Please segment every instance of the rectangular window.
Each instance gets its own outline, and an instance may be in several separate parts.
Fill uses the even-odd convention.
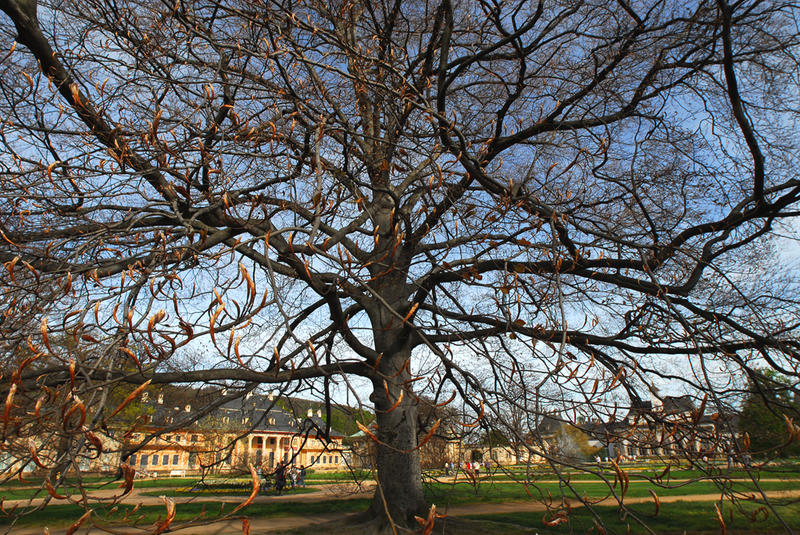
[[[142,455],[141,458],[141,467],[147,467],[148,463],[149,460],[148,455]]]
[[[173,465],[178,465],[179,461],[179,456],[180,455],[177,454],[173,455],[172,462]]]
[[[169,455],[165,454],[166,455],[162,455],[162,465],[166,466],[167,465],[169,464]]]
[[[192,435],[191,438],[191,442],[197,442],[198,440],[198,436],[196,435]]]
[[[128,463],[129,461],[130,466],[135,466],[136,464],[137,456],[135,455],[130,455]]]
[[[170,441],[171,437],[170,435],[165,435],[164,437],[164,441]]]
[[[338,456],[335,456],[334,459],[334,464],[337,464],[338,462]]]
[[[152,465],[154,466],[158,465],[158,462],[159,458],[158,454],[154,454],[152,460]]]

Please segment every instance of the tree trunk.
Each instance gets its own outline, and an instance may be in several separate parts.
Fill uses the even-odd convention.
[[[378,487],[369,511],[371,516],[402,527],[409,527],[415,524],[414,515],[424,516],[426,509],[421,480],[420,456],[417,447],[417,401],[410,389],[410,374],[408,364],[411,352],[406,340],[401,349],[390,354],[384,353],[373,381],[373,392],[371,398],[375,406],[378,438],[377,451],[377,471]]]

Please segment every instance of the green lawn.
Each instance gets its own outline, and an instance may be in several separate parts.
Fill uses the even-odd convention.
[[[251,488],[240,486],[215,486],[208,488],[200,488],[194,489],[186,487],[173,490],[159,490],[142,493],[146,496],[153,496],[184,497],[195,496],[210,497],[215,495],[236,496],[246,497],[250,494]],[[314,492],[320,489],[312,487],[299,487],[294,489],[284,489],[283,495],[302,494]],[[265,491],[261,489],[258,495],[267,496],[273,496],[278,494],[274,489]]]
[[[604,506],[593,508],[611,533],[626,533],[629,525],[632,534],[647,533],[632,517],[637,516],[658,534],[681,533],[720,533],[720,527],[712,502],[676,502],[663,504],[656,517],[653,503],[630,505],[631,515],[625,518],[617,507]],[[261,518],[312,515],[326,513],[347,513],[365,510],[370,500],[352,499],[348,500],[328,500],[317,502],[277,502],[253,504],[245,510],[250,518]],[[545,526],[544,521],[555,517],[541,512],[531,513],[506,513],[494,515],[474,515],[470,518],[536,529],[541,534],[586,533],[594,526],[594,518],[588,510],[576,507],[568,513],[569,522],[553,527]],[[759,506],[746,502],[740,510],[732,511],[730,504],[725,504],[722,511],[728,533],[765,533],[781,531],[781,525],[773,515],[765,515],[763,511],[757,514],[754,522],[750,516]],[[78,507],[70,505],[54,505],[45,510],[20,519],[16,526],[47,526],[52,528],[63,527],[73,522],[82,512]],[[148,525],[164,517],[164,508],[160,506],[145,506],[132,513],[133,506],[125,505],[112,512],[100,509],[101,516],[107,521],[120,521],[128,515],[128,524]],[[222,506],[218,503],[194,503],[178,504],[175,523],[198,518],[212,518],[231,509],[233,505]],[[800,504],[781,505],[779,511],[789,526],[800,526]],[[0,525],[8,525],[8,519],[0,517]],[[443,504],[439,504],[439,510],[443,510]]]
[[[703,494],[718,492],[718,487],[709,481],[699,481],[687,486],[678,481],[703,477],[702,473],[695,470],[672,469],[662,483],[673,488],[662,489],[648,482],[645,478],[662,474],[664,465],[652,465],[644,466],[640,464],[622,467],[631,480],[628,496],[646,496],[650,487],[660,495]],[[492,496],[501,496],[490,501],[506,499],[527,499],[527,494],[523,485],[510,482],[528,480],[528,491],[538,496],[538,488],[545,496],[547,492],[558,493],[560,486],[552,481],[556,479],[555,473],[545,467],[538,467],[534,470],[523,471],[521,466],[496,472],[490,477],[485,474],[481,476],[480,488],[492,488],[492,481],[505,482],[505,487],[492,492]],[[204,479],[192,478],[136,479],[135,488],[170,488],[181,489],[169,495],[180,496],[189,489],[199,484],[229,492],[237,492],[232,488],[239,487],[244,494],[249,493],[250,481],[248,477],[224,477],[212,476]],[[793,464],[771,466],[758,475],[763,479],[781,479],[781,481],[764,481],[760,484],[764,490],[775,490],[797,488],[800,483],[800,466]],[[609,493],[604,482],[595,474],[574,470],[562,472],[581,493],[585,491],[591,496],[600,496]],[[354,474],[349,472],[310,472],[306,479],[317,486],[332,483],[351,481],[360,481],[373,475],[368,471],[359,471]],[[0,497],[9,500],[46,496],[46,491],[39,487],[14,481],[3,485],[0,489]],[[100,488],[116,488],[120,483],[107,478],[85,478],[86,486],[89,491]],[[74,494],[78,492],[74,479],[70,479],[57,491],[61,494]],[[741,481],[734,481],[734,488],[743,492],[753,491],[752,484]],[[725,474],[729,477],[746,479],[748,475],[740,470]],[[603,475],[610,481],[614,482],[615,474],[613,470],[604,470]],[[457,487],[453,499],[460,500],[459,496],[470,493]],[[458,479],[469,487],[466,476],[461,472]]]
[[[346,481],[361,481],[373,477],[373,472],[366,470],[357,470],[353,471],[326,472],[322,471],[307,471],[306,480]]]
[[[653,504],[636,504],[629,508],[633,514],[625,517],[617,507],[595,507],[594,511],[598,514],[609,533],[627,533],[629,526],[631,534],[650,533],[632,518],[636,516],[647,524],[652,531],[659,534],[720,534],[721,526],[717,518],[713,502],[675,502],[662,505],[658,515],[654,515],[655,510]],[[544,521],[553,519],[554,515],[546,515],[542,513],[505,513],[501,515],[478,515],[468,517],[535,529],[542,534],[581,533],[596,533],[594,516],[585,508],[571,510],[568,516],[569,522],[550,527],[546,526]],[[751,515],[759,506],[748,503],[742,504],[742,511],[732,509],[730,503],[723,506],[722,514],[728,534],[739,533],[755,534],[785,532],[782,525],[771,513],[768,517],[763,511],[756,514],[754,521]],[[800,525],[800,504],[782,505],[779,511],[787,525],[795,528]]]
[[[554,473],[537,469],[535,478],[527,485],[512,481],[508,474],[497,474],[492,480],[481,480],[477,486],[461,481],[457,484],[428,481],[425,486],[427,499],[441,507],[473,503],[496,503],[546,499],[552,497],[557,504],[562,494],[570,499],[576,497],[566,485],[552,482]],[[247,495],[250,491],[250,480],[244,477],[209,477],[200,482],[206,488],[190,491],[199,482],[197,478],[135,480],[136,488],[154,488],[148,495],[193,496],[206,501],[179,505],[177,522],[187,520],[202,514],[209,518],[219,515],[221,507],[233,508],[213,501],[213,495]],[[654,504],[649,499],[647,504],[632,505],[633,511],[650,524],[656,532],[720,532],[712,504],[664,503],[659,517],[653,517]],[[660,488],[636,475],[661,473],[663,466],[639,467],[628,473],[631,480],[625,497],[649,497],[651,488],[661,497],[697,494],[718,494],[721,490],[711,481],[694,481],[686,485],[675,481],[701,476],[697,471],[671,470],[671,488]],[[254,517],[288,516],[363,510],[367,505],[368,500],[325,500],[313,503],[285,501],[278,503],[256,503],[247,508],[247,514]],[[53,504],[46,509],[22,518],[17,525],[47,525],[51,527],[64,527],[80,516],[81,510],[73,505]],[[777,481],[761,481],[761,488],[766,491],[800,489],[800,467],[792,463],[761,474],[763,479],[781,479]],[[569,475],[571,484],[579,496],[601,498],[610,495],[610,489],[595,475],[573,470]],[[542,533],[565,533],[567,524],[551,529],[543,525],[542,514],[516,513],[499,517],[482,517],[488,520],[535,528]],[[130,514],[128,522],[151,523],[164,514],[163,506],[146,506],[131,514],[132,506],[124,505],[113,513],[100,509],[101,515],[117,521]],[[753,525],[745,515],[736,513],[728,528],[753,533],[778,529],[774,515],[758,514],[763,523]],[[16,483],[0,488],[0,495],[6,500],[21,499],[46,495],[45,491]],[[307,476],[317,487],[324,483],[354,480],[349,472],[317,472]],[[624,533],[629,522],[620,520],[615,507],[598,507],[601,517],[614,529]],[[593,523],[588,511],[577,509],[572,514],[573,530],[584,533]],[[782,505],[780,511],[786,515],[789,525],[800,526],[800,504]],[[88,489],[116,488],[119,484],[108,479],[86,478]],[[734,490],[744,493],[753,492],[753,485],[748,480],[732,481]],[[76,492],[73,479],[58,491],[62,493]],[[752,512],[756,506],[744,502],[745,512]],[[311,492],[316,489],[306,488],[287,492],[298,493]],[[8,525],[11,520],[0,515],[0,525]],[[631,525],[632,533],[641,532],[634,521]],[[619,495],[620,487],[618,482],[612,489]],[[614,471],[605,474],[613,483]],[[356,475],[362,478],[372,473],[364,472]],[[726,509],[726,522],[732,520]],[[730,475],[741,476],[747,475],[739,472]],[[174,489],[160,491],[155,488]]]
[[[631,505],[631,511],[645,522],[657,533],[719,533],[720,528],[712,502],[679,502],[662,504],[659,515],[654,517],[655,506],[652,502]],[[447,486],[439,484],[427,486],[427,498],[442,510],[447,505],[474,503],[506,502],[526,499],[522,485],[482,485],[476,493],[466,485]],[[317,502],[301,502],[285,501],[253,504],[246,509],[246,514],[252,518],[313,515],[324,513],[345,513],[364,510],[370,501],[363,499],[325,500]],[[586,533],[593,525],[593,517],[585,508],[574,508],[569,515],[569,522],[555,527],[548,527],[543,524],[549,517],[542,513],[505,513],[501,515],[479,515],[471,518],[537,529],[541,533],[569,533],[570,528],[577,533]],[[771,514],[757,513],[755,523],[748,517],[758,506],[748,502],[742,504],[744,513],[737,511],[731,516],[730,504],[725,503],[723,513],[729,533],[763,533],[780,530],[780,525]],[[34,526],[63,527],[73,522],[83,512],[74,505],[52,505],[46,509],[21,518],[17,526]],[[122,505],[115,511],[98,508],[101,517],[108,521],[120,521],[126,517],[129,524],[148,525],[164,516],[164,506],[145,506],[132,513],[133,505]],[[186,521],[197,517],[212,518],[229,511],[235,505],[210,502],[178,504],[176,522]],[[632,518],[621,519],[618,507],[594,507],[611,533],[625,533],[629,524],[633,533],[646,533]],[[790,526],[800,526],[800,504],[781,505],[779,510]],[[632,484],[628,496],[639,495],[641,491]],[[10,520],[0,516],[0,525],[8,525]],[[699,493],[700,489],[693,486],[690,491]]]
[[[360,499],[349,500],[327,500],[316,502],[297,502],[285,501],[253,504],[246,508],[247,516],[260,518],[310,515],[328,513],[346,513],[365,510],[370,500]],[[16,526],[38,526],[55,528],[68,526],[83,514],[83,510],[73,505],[51,505],[44,511],[38,511],[20,518]],[[94,508],[103,520],[110,522],[115,521],[119,522],[127,517],[126,524],[148,525],[164,517],[165,511],[164,506],[143,506],[134,511],[135,505],[121,505],[115,509],[104,507]],[[211,502],[194,502],[177,505],[175,522],[182,522],[200,517],[213,518],[233,509],[236,504],[223,504]],[[0,516],[0,526],[11,524],[9,518]]]
[[[556,475],[549,467],[535,466],[528,470],[522,466],[514,466],[497,469],[493,469],[491,476],[493,480],[542,480],[555,479]],[[707,471],[684,469],[672,465],[664,479],[693,479],[713,477],[723,477],[737,479],[749,479],[750,475],[742,470],[727,470],[725,466],[712,467]],[[800,465],[795,463],[789,463],[782,465],[771,465],[753,472],[757,478],[766,479],[778,478],[783,479],[800,479]],[[619,467],[632,479],[653,478],[662,474],[666,466],[662,465],[623,464]],[[597,466],[588,466],[586,471],[572,469],[560,471],[561,475],[572,480],[588,480],[597,479]],[[600,473],[613,480],[615,471],[606,463],[602,468]],[[444,475],[443,470],[427,471],[430,476],[440,477]],[[481,472],[481,478],[487,477],[486,472]],[[458,477],[465,477],[462,470]]]
[[[26,499],[34,497],[47,497],[47,491],[39,486],[32,486],[29,482],[25,487],[18,485],[8,486],[4,485],[0,490],[0,498],[7,500]],[[137,479],[134,484],[135,488],[190,488],[200,482],[196,477],[175,479]],[[92,482],[84,485],[85,489],[90,492],[99,489],[110,489],[119,488],[121,481],[106,479],[96,479]],[[57,488],[57,492],[62,495],[69,495],[78,494],[79,490],[74,484],[74,480]],[[224,479],[207,479],[203,482],[211,484],[218,482],[230,482],[230,478]],[[242,479],[242,485],[250,486],[249,480]]]
[[[475,502],[494,503],[544,498],[565,496],[569,498],[575,498],[575,493],[566,486],[555,483],[545,483],[524,485],[520,483],[503,483],[495,484],[483,481],[477,487],[467,482],[454,484],[442,483],[428,484],[426,489],[432,500],[438,503],[458,504]],[[646,481],[631,481],[626,493],[625,497],[649,497],[651,488],[659,497],[698,494],[716,494],[720,492],[719,487],[709,480],[665,488],[660,488]],[[577,479],[570,484],[580,497],[599,498],[611,495],[611,489],[605,484]],[[800,480],[761,482],[761,488],[766,491],[800,489]],[[732,486],[733,490],[743,493],[753,493],[754,487],[751,483],[737,482]],[[612,488],[619,496],[621,489],[618,484]]]

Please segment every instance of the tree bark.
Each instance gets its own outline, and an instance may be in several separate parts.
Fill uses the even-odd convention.
[[[377,427],[377,474],[378,486],[368,513],[373,518],[383,519],[387,523],[406,527],[414,525],[414,515],[424,516],[426,506],[422,486],[420,460],[417,441],[417,401],[409,386],[411,377],[408,365],[411,353],[410,347],[407,340],[398,348],[390,354],[384,353],[373,378],[373,392],[371,397],[375,407]]]

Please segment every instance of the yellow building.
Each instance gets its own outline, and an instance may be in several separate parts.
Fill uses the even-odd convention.
[[[143,399],[141,408],[147,419],[146,425],[138,425],[123,437],[128,451],[135,450],[128,458],[128,463],[141,473],[180,476],[192,473],[222,473],[247,470],[250,464],[268,470],[274,468],[280,462],[316,469],[338,469],[344,466],[341,450],[342,435],[332,430],[329,437],[324,437],[325,425],[318,410],[315,415],[310,409],[303,417],[295,416],[277,406],[272,396],[252,394],[224,403],[192,424],[191,420],[198,408],[182,399],[183,405],[167,402],[162,392],[155,400]]]

